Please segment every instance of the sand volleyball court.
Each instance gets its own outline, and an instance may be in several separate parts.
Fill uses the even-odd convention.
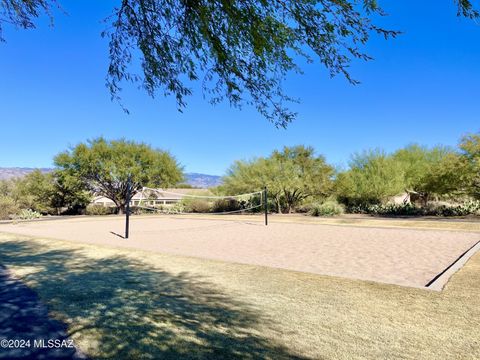
[[[194,257],[313,273],[416,287],[424,287],[446,269],[480,240],[480,233],[471,232],[368,227],[341,226],[272,221],[267,227],[260,221],[241,220],[224,217],[217,219],[194,217],[168,216],[131,216],[130,239],[120,237],[124,232],[124,217],[83,217],[0,225],[0,231],[40,237],[60,239],[78,242]]]

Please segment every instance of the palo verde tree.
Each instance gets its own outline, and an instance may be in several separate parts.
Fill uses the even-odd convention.
[[[468,193],[476,199],[480,199],[480,133],[466,135],[462,138],[459,146],[461,151],[461,161],[459,164],[464,170],[465,185]]]
[[[431,148],[414,144],[397,151],[392,155],[393,160],[400,163],[405,175],[405,191],[411,193],[416,194],[422,201],[425,206],[433,195],[444,195],[455,192],[459,192],[462,186],[463,176],[459,166],[460,158],[458,154],[450,148],[442,146],[436,146]]]
[[[304,200],[315,197],[319,198],[326,197],[332,189],[332,178],[335,170],[327,164],[324,157],[316,155],[313,148],[302,146],[284,147],[282,151],[275,150],[268,158],[260,158],[249,161],[237,161],[231,166],[223,180],[222,191],[231,193],[256,191],[267,185],[270,198],[273,199],[277,212],[285,212],[289,213]]]
[[[182,170],[173,156],[165,151],[152,148],[148,145],[122,139],[109,141],[103,138],[97,138],[80,144],[71,149],[57,155],[54,160],[58,170],[80,179],[93,193],[106,197],[114,202],[119,213],[124,213],[128,195],[128,179],[130,178],[133,191],[141,190],[143,186],[156,187],[167,187],[178,183],[183,180]]]
[[[264,116],[278,126],[285,126],[297,116],[286,104],[293,100],[282,90],[282,83],[288,72],[302,72],[297,62],[304,58],[311,62],[317,60],[333,75],[342,74],[353,84],[357,83],[348,70],[351,60],[355,58],[366,60],[372,59],[363,48],[373,33],[387,38],[396,36],[399,32],[377,25],[378,17],[385,15],[376,0],[197,0],[121,0],[106,22],[107,30],[102,34],[109,39],[109,50],[108,87],[113,99],[120,99],[121,83],[126,82],[139,82],[149,95],[153,96],[159,93],[175,96],[180,111],[186,104],[186,97],[192,93],[191,83],[200,79],[203,90],[213,104],[226,99],[232,106],[239,107],[246,103],[254,106]],[[44,12],[52,18],[52,9],[58,5],[58,0],[5,0],[0,2],[0,38],[3,23],[7,23],[26,29],[35,27],[35,19]],[[470,0],[454,0],[457,6],[457,15],[475,19],[480,16]],[[141,63],[141,73],[134,73],[138,66],[131,65]]]
[[[355,206],[362,205],[379,204],[400,193],[405,189],[405,175],[404,170],[400,162],[396,161],[382,150],[377,149],[366,151],[353,155],[350,165],[348,170],[339,174],[335,181],[335,189],[339,200],[349,206],[353,205]]]

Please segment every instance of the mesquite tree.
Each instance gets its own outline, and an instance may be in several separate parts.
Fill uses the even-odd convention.
[[[59,154],[55,158],[55,164],[59,170],[82,180],[87,187],[94,193],[106,197],[114,202],[119,213],[124,213],[128,195],[128,180],[130,176],[132,191],[141,190],[143,186],[156,187],[167,187],[178,183],[183,180],[182,170],[174,157],[165,151],[152,148],[147,144],[124,140],[125,139],[108,141],[103,138],[98,138],[79,144],[73,148]]]
[[[342,74],[353,84],[358,83],[348,71],[352,58],[367,60],[371,59],[363,47],[374,33],[388,38],[396,36],[399,32],[377,25],[378,16],[385,15],[376,0],[161,0],[122,0],[106,21],[106,30],[102,34],[109,39],[109,52],[110,64],[108,69],[107,84],[113,99],[120,100],[121,84],[126,81],[139,82],[151,97],[159,93],[175,96],[179,110],[185,107],[187,96],[192,94],[192,83],[199,80],[205,94],[213,104],[225,100],[237,108],[246,103],[253,106],[263,115],[277,126],[285,127],[297,115],[289,109],[288,103],[294,100],[283,91],[282,84],[288,72],[302,72],[298,64],[303,58],[310,62],[317,61],[327,68],[331,75]],[[0,4],[0,41],[3,24],[12,24],[21,28],[35,28],[34,19],[46,12],[51,18],[52,10],[59,2],[55,0],[2,0]],[[479,14],[470,0],[455,0],[459,16],[478,18]]]

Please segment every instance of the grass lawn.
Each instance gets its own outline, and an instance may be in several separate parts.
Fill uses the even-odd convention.
[[[20,279],[36,291],[50,309],[51,315],[67,324],[70,334],[82,351],[94,358],[196,359],[219,358],[273,359],[292,358],[339,359],[365,358],[418,359],[480,359],[480,252],[471,258],[465,267],[453,276],[443,292],[438,292],[252,266],[73,243],[5,234],[0,234],[0,264],[4,264]]]

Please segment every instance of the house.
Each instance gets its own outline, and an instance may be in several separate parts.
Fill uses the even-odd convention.
[[[410,204],[411,202],[411,193],[407,192],[405,192],[400,194],[399,194],[390,198],[389,203],[391,203],[399,205],[403,205]]]
[[[169,206],[179,202],[187,195],[208,195],[209,189],[174,188],[170,189],[149,189],[135,193],[131,200],[130,205],[131,207],[138,206],[152,207],[163,206]],[[114,202],[110,199],[103,196],[96,196],[92,201],[92,205],[99,205],[107,207],[115,207]]]

